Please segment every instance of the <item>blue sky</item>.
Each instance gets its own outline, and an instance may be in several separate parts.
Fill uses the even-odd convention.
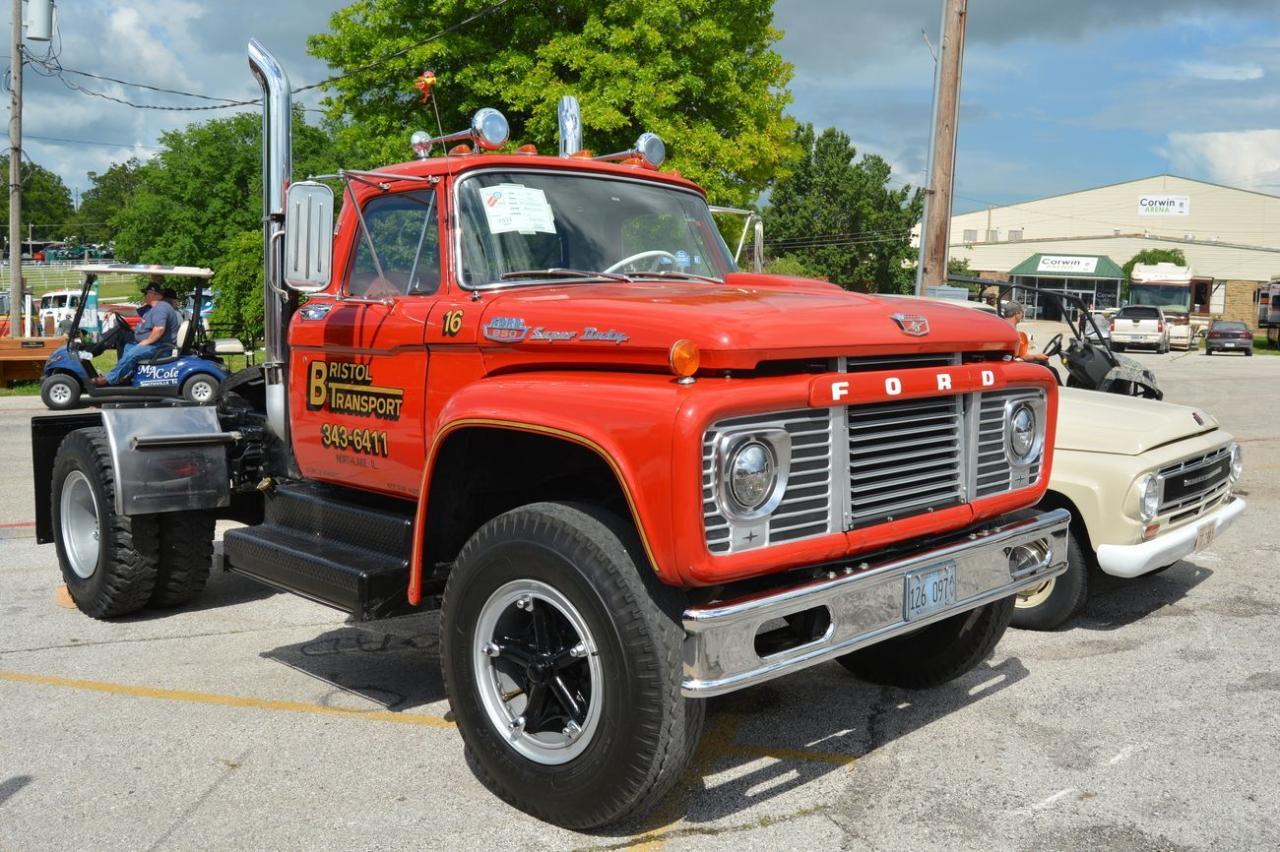
[[[1255,0],[1073,0],[971,0],[957,159],[957,212],[1166,172],[1280,193],[1280,4]],[[776,7],[778,25],[787,31],[779,50],[796,66],[793,112],[798,118],[847,131],[861,149],[885,156],[905,180],[919,184],[925,171],[934,63],[920,31],[925,29],[936,47],[940,3],[935,0],[779,1]]]
[[[1275,0],[971,0],[957,163],[957,210],[965,210],[1166,172],[1280,193],[1280,8]],[[792,113],[801,120],[846,130],[860,149],[887,157],[902,181],[918,184],[924,175],[934,64],[920,30],[936,44],[940,0],[777,0],[776,23],[786,34],[777,49],[795,66]],[[342,0],[273,0],[264,16],[262,0],[62,0],[62,63],[67,67],[228,97],[256,94],[243,59],[246,38],[257,34],[281,57],[296,84],[321,78],[327,69],[305,54],[305,35],[322,29]],[[86,176],[130,155],[149,156],[160,132],[210,114],[135,110],[71,91],[58,82],[28,73],[27,150],[79,191],[89,184]],[[150,103],[192,103],[97,81],[81,81],[104,93]],[[87,140],[89,144],[69,145],[51,138]]]

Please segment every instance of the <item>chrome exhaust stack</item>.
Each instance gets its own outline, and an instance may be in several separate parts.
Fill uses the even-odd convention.
[[[291,151],[291,87],[285,70],[258,40],[250,39],[248,46],[249,65],[263,92],[263,229],[265,265],[264,272],[264,370],[268,424],[273,433],[288,445],[288,418],[285,376],[289,356],[286,331],[294,301],[285,288],[283,278],[283,244],[286,189],[292,174]]]

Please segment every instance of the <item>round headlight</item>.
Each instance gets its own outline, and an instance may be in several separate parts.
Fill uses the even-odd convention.
[[[1155,475],[1146,475],[1139,483],[1139,512],[1141,519],[1145,522],[1151,522],[1158,513],[1160,494],[1159,481]]]
[[[1011,412],[1009,426],[1010,432],[1009,447],[1015,461],[1024,462],[1029,460],[1036,448],[1037,427],[1035,411],[1029,404],[1023,403],[1016,406]]]
[[[1231,461],[1229,475],[1232,483],[1238,482],[1243,473],[1243,456],[1242,449],[1239,444],[1233,444],[1231,454]]]
[[[734,452],[729,463],[729,492],[742,511],[751,512],[760,508],[769,500],[777,480],[777,464],[772,448],[763,442],[753,440],[745,443]]]

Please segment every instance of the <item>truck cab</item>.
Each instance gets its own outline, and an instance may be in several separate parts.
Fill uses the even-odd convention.
[[[214,562],[213,520],[225,516],[246,522],[224,534],[216,564],[363,619],[440,608],[441,664],[452,708],[480,780],[508,802],[553,823],[585,830],[647,810],[676,782],[696,747],[706,700],[835,659],[862,681],[923,688],[963,675],[989,653],[1008,625],[1016,593],[1065,570],[1066,511],[1035,511],[1050,473],[1058,388],[1049,370],[1013,359],[1018,339],[1005,322],[955,307],[850,292],[825,282],[739,272],[699,186],[663,168],[664,143],[646,132],[630,150],[593,158],[575,132],[575,103],[562,102],[558,153],[511,144],[501,113],[481,109],[468,129],[436,138],[414,133],[412,161],[292,183],[288,77],[259,43],[250,43],[250,65],[264,88],[265,363],[227,379],[218,407],[106,408],[98,420],[36,419],[38,538],[55,542],[72,599],[90,616],[105,617],[193,600]]]

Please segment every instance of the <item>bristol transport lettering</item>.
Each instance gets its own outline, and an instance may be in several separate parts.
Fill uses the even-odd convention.
[[[311,410],[319,410],[325,407],[332,413],[376,418],[386,420],[399,420],[401,413],[404,391],[400,388],[381,387],[372,385],[371,365],[342,361],[314,361],[309,365],[307,406]]]

